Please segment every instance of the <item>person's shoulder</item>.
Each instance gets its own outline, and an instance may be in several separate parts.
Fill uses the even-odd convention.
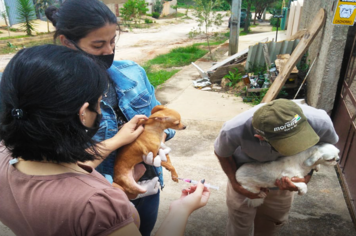
[[[97,190],[86,202],[82,212],[79,221],[80,229],[88,233],[88,235],[106,235],[134,221],[133,216],[133,212],[134,208],[124,192],[118,189],[110,188]]]
[[[116,69],[120,69],[132,66],[139,66],[136,62],[129,60],[121,60],[117,61],[114,61],[112,67],[115,67]]]
[[[309,105],[305,104],[298,104],[301,108],[305,116],[309,119],[330,119],[330,118],[326,111],[322,109],[319,109]]]

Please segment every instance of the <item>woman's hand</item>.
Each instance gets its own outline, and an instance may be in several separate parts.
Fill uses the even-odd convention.
[[[180,199],[176,200],[171,203],[170,210],[175,211],[184,211],[188,213],[186,214],[190,214],[194,211],[206,205],[208,201],[210,194],[210,190],[201,183],[198,183],[198,185],[194,185],[186,189],[183,189],[182,192]]]
[[[143,132],[144,128],[142,125],[139,125],[139,121],[140,122],[143,120],[147,120],[148,118],[144,115],[135,115],[131,120],[124,125],[123,126],[115,136],[115,138],[119,139],[122,147],[123,146],[126,145],[132,142]]]

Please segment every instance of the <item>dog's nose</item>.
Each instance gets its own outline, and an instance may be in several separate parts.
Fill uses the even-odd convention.
[[[187,126],[183,126],[182,130],[183,128],[183,130],[186,129]]]

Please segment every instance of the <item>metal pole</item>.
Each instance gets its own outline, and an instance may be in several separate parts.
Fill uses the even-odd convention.
[[[229,49],[229,54],[230,56],[236,54],[238,51],[238,41],[240,29],[240,25],[241,7],[241,0],[232,0],[232,6],[231,13],[232,11],[230,28]]]
[[[316,58],[315,58],[308,71],[298,90],[294,97],[295,100],[297,96],[302,87],[306,80],[315,62],[318,57],[319,53]]]
[[[276,38],[275,42],[277,42],[278,29],[278,25],[276,31]]]

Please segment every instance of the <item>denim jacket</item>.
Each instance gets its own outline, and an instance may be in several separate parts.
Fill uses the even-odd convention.
[[[153,107],[160,104],[155,97],[154,87],[151,85],[143,68],[134,62],[126,60],[114,61],[112,66],[107,71],[115,85],[115,88],[119,102],[118,105],[128,121],[137,114],[142,114],[147,116],[147,117],[151,115],[151,111]],[[101,101],[101,111],[103,116],[101,121],[100,128],[93,139],[99,142],[113,137],[118,131],[118,125],[116,115],[112,107],[103,101]],[[108,175],[113,176],[114,163],[117,151],[114,151],[97,167],[97,171],[104,175]],[[162,167],[155,167],[156,174],[159,178],[160,183],[163,188],[164,185],[162,171]],[[175,135],[175,131],[171,129],[168,129],[164,131],[167,135],[166,141],[170,139]]]

